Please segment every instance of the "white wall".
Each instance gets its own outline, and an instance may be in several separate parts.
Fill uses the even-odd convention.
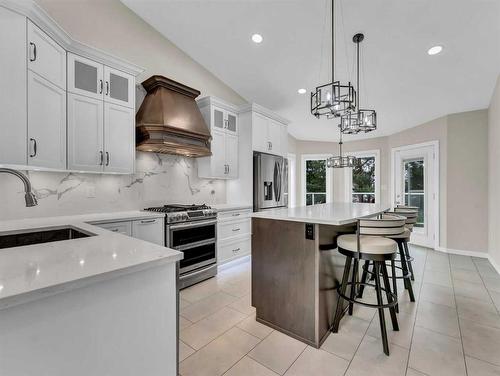
[[[488,173],[489,177],[488,192],[489,201],[488,244],[490,256],[495,265],[500,267],[500,174],[500,85],[500,74],[491,100],[488,112]]]

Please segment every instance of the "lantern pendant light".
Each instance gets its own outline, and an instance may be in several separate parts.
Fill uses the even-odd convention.
[[[357,90],[356,88],[357,96],[357,110],[347,112],[342,115],[340,124],[341,132],[345,134],[356,134],[360,132],[364,132],[366,133],[375,130],[377,127],[377,118],[375,110],[367,109],[363,109],[360,107],[359,72],[359,52],[360,44],[364,39],[364,35],[360,33],[353,36],[353,41],[356,45],[357,51]]]
[[[343,152],[342,150],[343,146],[342,136],[342,132],[340,132],[339,151],[339,155],[330,157],[327,160],[327,167],[332,168],[352,168],[358,165],[359,161],[358,157],[352,156],[343,156]]]
[[[331,60],[332,60],[331,75],[331,82],[317,87],[316,88],[315,92],[311,93],[311,112],[316,118],[325,117],[328,119],[341,116],[356,109],[356,92],[350,82],[347,84],[343,84],[339,81],[335,81],[334,75],[335,71],[335,0],[332,0],[331,11],[332,21],[331,19],[332,33]]]

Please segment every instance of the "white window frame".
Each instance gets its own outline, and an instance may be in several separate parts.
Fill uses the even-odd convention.
[[[301,157],[301,194],[301,202],[302,206],[306,206],[306,161],[313,160],[326,160],[332,155],[328,154],[303,154]],[[333,176],[332,169],[327,167],[326,170],[326,202],[328,203],[332,202],[333,194]]]
[[[375,150],[371,150],[354,152],[349,152],[348,154],[356,157],[357,158],[365,158],[374,157],[375,159],[375,204],[380,204],[380,148]],[[352,168],[345,168],[345,173],[344,177],[345,183],[345,201],[352,204]]]
[[[288,153],[288,207],[296,207],[296,177],[297,175],[296,156],[294,153]]]

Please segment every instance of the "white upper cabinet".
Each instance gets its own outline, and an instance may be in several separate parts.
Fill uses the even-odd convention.
[[[134,173],[135,153],[135,115],[134,110],[130,108],[109,103],[104,103],[104,172]]]
[[[103,140],[104,134],[104,130],[103,126],[104,120],[104,102],[98,99],[69,93],[67,98],[68,102],[68,169],[72,170],[87,171],[94,171],[98,172],[103,170],[104,160]]]
[[[0,6],[0,52],[2,69],[0,69],[0,118],[0,164],[27,165],[27,99],[26,92],[27,88],[26,37],[26,18]]]
[[[28,165],[57,169],[66,169],[66,91],[55,85],[33,72],[28,71]]]
[[[66,90],[66,51],[57,43],[43,31],[28,19],[27,24],[28,36],[27,34],[28,44],[28,68],[39,75],[60,88]]]
[[[74,54],[68,53],[68,91],[71,93],[83,95],[97,99],[103,100],[104,84],[104,66],[101,64],[94,61]]]
[[[238,137],[234,135],[230,134],[225,134],[225,150],[226,156],[225,158],[227,167],[226,174],[227,178],[234,179],[238,177]]]
[[[262,152],[277,155],[283,155],[284,152],[281,147],[283,135],[283,132],[286,132],[286,125],[278,122],[259,113],[254,112],[252,115],[252,145],[254,151]]]
[[[197,102],[206,123],[210,127],[212,139],[211,144],[212,157],[197,158],[199,177],[204,178],[234,179],[238,177],[238,116],[235,108],[219,99],[212,97],[206,97]]]
[[[135,106],[135,77],[115,69],[105,66],[104,69],[104,100],[107,102],[116,104],[132,108]]]

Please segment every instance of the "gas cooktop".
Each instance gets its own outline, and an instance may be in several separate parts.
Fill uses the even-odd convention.
[[[194,204],[190,205],[186,204],[169,204],[163,206],[146,208],[145,211],[150,211],[166,213],[167,223],[183,222],[204,219],[215,218],[216,216],[216,211],[209,206],[205,204],[198,205]]]

